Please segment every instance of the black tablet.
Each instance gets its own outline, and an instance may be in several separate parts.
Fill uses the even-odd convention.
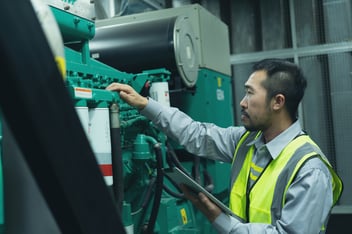
[[[182,184],[186,185],[195,192],[201,192],[204,194],[222,210],[225,214],[230,215],[234,217],[236,217],[236,215],[224,204],[213,195],[210,193],[194,180],[186,174],[176,167],[172,167],[174,168],[170,168],[164,169],[164,172],[167,177],[174,182],[179,185]]]

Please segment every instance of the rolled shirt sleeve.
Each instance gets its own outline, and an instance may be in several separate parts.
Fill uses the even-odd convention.
[[[226,128],[222,128],[210,123],[197,122],[184,113],[173,107],[166,107],[149,98],[148,104],[140,113],[149,119],[161,130],[169,137],[181,145],[184,146],[187,151],[198,156],[203,156],[215,160],[219,160],[225,162],[232,162],[232,160],[236,144],[245,130],[243,127],[236,127],[230,126]]]

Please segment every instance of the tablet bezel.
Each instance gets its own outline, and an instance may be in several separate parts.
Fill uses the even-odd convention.
[[[163,169],[164,173],[167,177],[169,179],[179,185],[183,184],[187,186],[195,192],[201,192],[204,194],[222,210],[225,214],[230,215],[234,217],[236,217],[236,215],[224,204],[214,196],[214,195],[210,193],[193,179],[186,174],[178,168],[176,167],[172,167],[174,168],[169,168]]]

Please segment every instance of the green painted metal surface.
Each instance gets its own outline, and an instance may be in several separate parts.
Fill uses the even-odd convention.
[[[82,40],[83,39],[88,40],[93,38],[95,34],[95,25],[93,21],[91,21],[79,16],[70,14],[60,9],[54,7],[50,7],[56,19],[65,42],[68,41]]]
[[[234,126],[234,116],[233,112],[231,80],[229,76],[207,69],[201,69],[198,74],[199,74],[197,82],[194,88],[184,93],[176,93],[171,97],[172,99],[171,104],[178,107],[193,118],[198,121],[214,123],[222,127]]]

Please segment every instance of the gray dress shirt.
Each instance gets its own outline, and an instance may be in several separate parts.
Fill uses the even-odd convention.
[[[286,193],[286,202],[283,208],[281,217],[274,225],[259,223],[243,223],[238,220],[223,213],[213,222],[213,227],[220,233],[253,233],[257,234],[266,233],[291,233],[304,234],[325,233],[320,230],[322,226],[327,224],[333,201],[332,182],[331,174],[325,164],[318,157],[307,161],[299,171],[296,177]],[[204,123],[195,121],[185,114],[176,108],[163,106],[152,99],[149,99],[148,105],[140,112],[149,119],[160,129],[171,138],[176,141],[191,153],[211,159],[231,163],[235,150],[240,138],[245,131],[245,127],[234,127],[222,128],[210,123]],[[251,143],[255,146],[255,153],[252,161],[257,165],[263,167],[272,159],[275,159],[286,145],[296,136],[302,132],[300,124],[297,120],[290,127],[268,143],[264,144],[261,136]],[[258,148],[264,147],[266,154],[258,156]]]

